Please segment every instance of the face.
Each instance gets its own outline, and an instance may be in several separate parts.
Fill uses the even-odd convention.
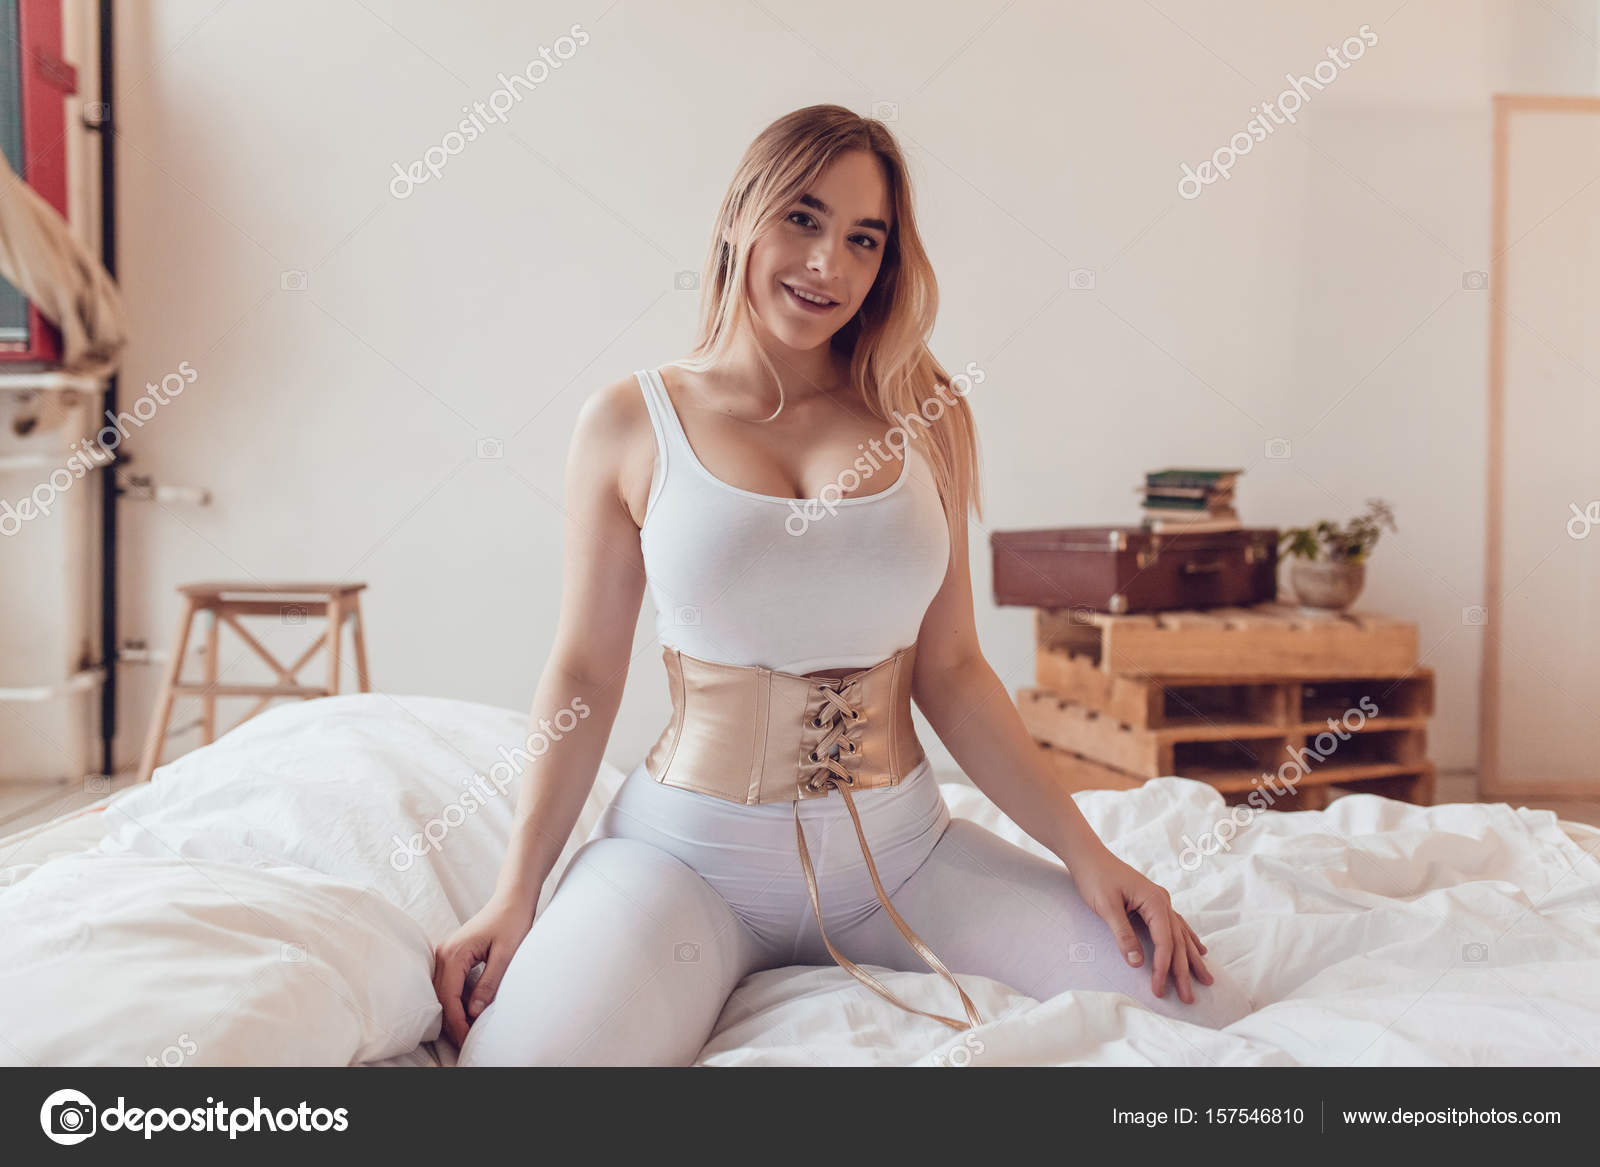
[[[867,150],[851,150],[834,158],[812,187],[787,208],[784,218],[751,246],[747,288],[752,306],[761,322],[779,342],[798,350],[809,350],[822,344],[853,318],[877,278],[892,222],[886,181],[880,160]]]

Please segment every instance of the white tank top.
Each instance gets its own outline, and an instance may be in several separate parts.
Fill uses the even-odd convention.
[[[658,370],[636,371],[657,438],[657,455],[640,540],[661,643],[703,660],[802,674],[831,667],[856,668],[873,665],[916,641],[925,610],[943,582],[949,559],[949,534],[931,468],[917,443],[907,444],[904,459],[863,449],[854,466],[864,481],[897,475],[891,487],[865,497],[799,500],[750,492],[715,478],[694,453]]]

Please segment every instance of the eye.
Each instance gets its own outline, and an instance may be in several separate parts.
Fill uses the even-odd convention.
[[[816,219],[808,212],[801,210],[797,210],[789,213],[788,220],[798,226],[807,227],[816,225]],[[877,250],[881,246],[875,237],[865,234],[858,234],[850,237],[861,245],[867,250]]]

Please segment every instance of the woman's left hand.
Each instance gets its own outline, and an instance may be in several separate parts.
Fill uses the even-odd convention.
[[[1152,990],[1156,997],[1164,995],[1168,971],[1172,972],[1180,1000],[1192,1005],[1191,965],[1202,984],[1214,983],[1201,955],[1208,950],[1182,916],[1171,907],[1171,894],[1107,850],[1100,854],[1069,864],[1070,872],[1085,903],[1108,923],[1124,959],[1136,967],[1143,961],[1143,951],[1128,916],[1135,913],[1145,921],[1154,943]]]

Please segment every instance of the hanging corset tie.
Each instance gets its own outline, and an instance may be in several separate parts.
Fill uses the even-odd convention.
[[[881,882],[865,838],[857,809],[850,791],[855,778],[841,762],[839,754],[854,755],[859,751],[851,732],[861,727],[862,713],[848,702],[843,693],[824,683],[821,696],[835,712],[830,728],[808,759],[819,766],[803,783],[812,792],[835,788],[843,798],[851,816],[863,857],[881,905],[919,957],[953,986],[960,997],[969,1023],[909,1006],[895,996],[880,981],[837,950],[826,935],[816,879],[798,810],[799,798],[793,802],[798,850],[811,902],[825,946],[838,964],[868,988],[902,1009],[931,1018],[959,1031],[984,1024],[974,1005],[951,972],[909,926],[893,906]],[[827,724],[820,719],[813,722],[813,728]]]

